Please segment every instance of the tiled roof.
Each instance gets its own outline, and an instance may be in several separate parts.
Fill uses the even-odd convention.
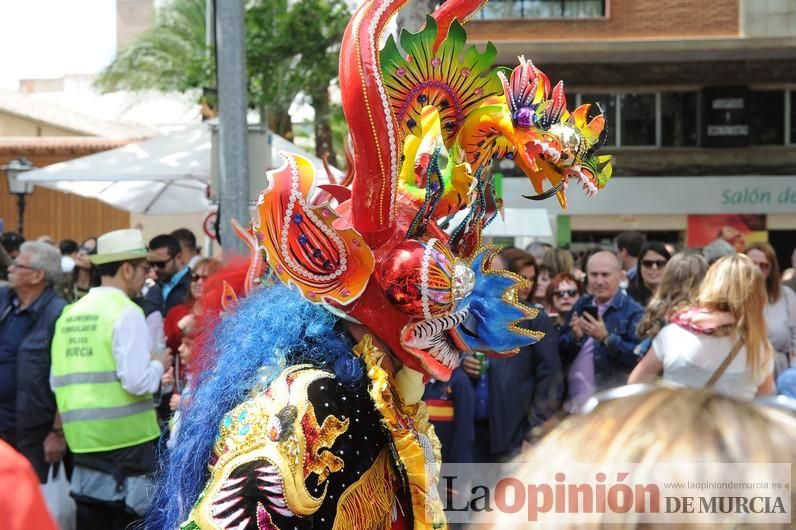
[[[51,137],[0,137],[0,153],[15,153],[19,152],[32,153],[77,152],[97,152],[123,146],[136,141],[142,140],[144,138],[114,139],[114,138],[66,136],[62,137]]]
[[[157,135],[158,132],[140,124],[109,122],[72,111],[47,101],[29,95],[4,90],[0,90],[0,112],[4,112],[47,124],[88,136],[98,136],[106,138],[139,138]]]

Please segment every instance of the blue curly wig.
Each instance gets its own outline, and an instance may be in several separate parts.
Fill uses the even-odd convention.
[[[280,285],[256,291],[241,302],[234,315],[221,320],[209,344],[215,356],[215,365],[200,376],[189,404],[183,411],[178,441],[172,450],[161,455],[161,468],[157,478],[158,487],[144,527],[153,530],[174,530],[185,520],[209,476],[207,467],[218,428],[224,414],[245,400],[249,390],[259,383],[272,381],[286,365],[307,363],[333,371],[339,380],[347,384],[358,385],[364,376],[363,364],[351,353],[351,346],[342,333],[335,328],[338,319],[322,308],[305,300],[294,291]]]

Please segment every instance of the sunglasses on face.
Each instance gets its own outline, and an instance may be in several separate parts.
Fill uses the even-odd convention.
[[[210,276],[205,274],[203,275],[197,274],[195,273],[191,275],[191,277],[192,281],[197,282],[200,280],[205,280]]]
[[[645,268],[652,268],[661,269],[666,265],[667,261],[665,260],[650,260],[646,259],[641,261],[642,266]]]
[[[553,292],[554,296],[562,298],[565,297],[576,297],[578,293],[578,291],[574,289],[569,289],[571,290],[558,290]]]
[[[757,262],[756,265],[763,271],[768,271],[770,268],[770,264],[766,262]]]
[[[155,262],[151,263],[152,266],[159,269],[164,269],[167,265],[168,263],[174,259],[174,256],[170,256],[168,260],[161,262]]]

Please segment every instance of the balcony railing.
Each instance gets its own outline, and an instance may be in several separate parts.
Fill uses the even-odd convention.
[[[571,19],[604,17],[606,0],[490,0],[479,12],[478,19],[485,20],[516,19],[548,19],[571,18]]]

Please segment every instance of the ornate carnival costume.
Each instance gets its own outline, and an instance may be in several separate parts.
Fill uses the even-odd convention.
[[[568,113],[561,82],[551,89],[548,77],[523,58],[514,70],[491,67],[497,51],[490,43],[482,54],[467,44],[461,25],[484,1],[448,0],[416,35],[403,31],[398,45],[391,37],[382,51],[376,49],[383,29],[405,1],[369,0],[357,10],[347,28],[341,48],[340,83],[352,144],[352,186],[327,185],[315,196],[313,166],[300,156],[283,153],[284,166],[268,174],[269,185],[258,202],[259,221],[240,231],[253,250],[248,284],[258,275],[263,254],[271,272],[287,286],[253,290],[221,319],[210,345],[217,359],[206,371],[184,416],[178,446],[170,457],[149,522],[150,528],[219,529],[444,527],[445,520],[436,487],[440,449],[421,399],[424,379],[447,380],[463,352],[478,351],[505,357],[541,337],[525,328],[537,312],[516,300],[523,278],[491,267],[495,249],[481,247],[481,231],[502,208],[492,186],[490,170],[493,161],[512,158],[530,179],[540,199],[556,195],[563,207],[568,179],[575,178],[592,195],[610,178],[609,157],[596,155],[604,125],[602,114],[590,118],[588,104]],[[346,321],[363,325],[367,334],[355,345],[349,341]],[[456,227],[448,226],[461,209],[468,213]],[[372,337],[387,346],[380,352]],[[545,179],[553,186],[543,192]]]

